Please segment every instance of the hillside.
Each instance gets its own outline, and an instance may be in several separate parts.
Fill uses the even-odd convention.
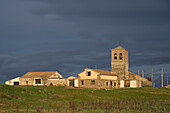
[[[39,87],[29,86],[14,86],[0,85],[0,112],[41,112],[45,113],[50,112],[50,113],[57,112],[85,112],[142,112],[162,112],[166,113],[166,112],[170,111],[170,89],[162,88],[156,88],[148,87],[133,89],[129,88],[125,89],[113,89],[111,90],[99,89],[73,88],[66,87],[60,86],[48,86],[50,87],[43,86]]]

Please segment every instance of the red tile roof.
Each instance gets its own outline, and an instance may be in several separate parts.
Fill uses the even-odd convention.
[[[145,80],[147,80],[147,79],[140,76],[134,73],[130,72],[129,71],[129,75],[134,77],[141,78]]]

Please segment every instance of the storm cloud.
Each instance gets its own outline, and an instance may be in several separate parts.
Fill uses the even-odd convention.
[[[0,3],[0,75],[0,83],[4,83],[4,81],[17,76],[20,76],[29,71],[41,71],[56,70],[66,77],[72,75],[76,76],[79,73],[86,67],[91,68],[97,67],[99,69],[103,69],[110,70],[110,49],[118,46],[120,41],[121,41],[123,47],[129,50],[130,62],[130,70],[135,73],[139,69],[144,69],[161,66],[165,67],[169,72],[170,60],[170,2],[167,0],[122,0],[116,1],[104,0],[106,1],[98,0],[86,0],[82,1],[78,0],[17,0],[14,1],[10,0],[1,0]]]

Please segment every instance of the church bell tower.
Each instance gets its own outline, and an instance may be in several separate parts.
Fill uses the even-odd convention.
[[[124,48],[120,46],[117,47],[113,49],[111,49],[111,72],[118,74],[119,80],[124,80],[129,79],[128,76],[128,50],[127,50]]]

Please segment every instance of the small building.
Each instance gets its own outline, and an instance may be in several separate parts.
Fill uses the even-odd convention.
[[[166,88],[170,89],[170,85],[169,83],[166,87],[165,85]]]
[[[50,86],[48,85],[53,85],[55,86],[60,85],[67,86],[67,79],[63,78],[57,71],[48,71],[44,72],[28,72],[22,76],[20,77],[18,77],[14,79],[8,81],[7,80],[5,84],[10,85],[30,85],[39,86],[46,85]]]
[[[130,86],[131,88],[135,88],[142,87],[141,81],[139,80],[131,80],[130,82]]]
[[[100,70],[92,69],[85,68],[85,70],[79,74],[78,73],[78,77],[79,87],[94,88],[118,88],[118,78],[116,74],[112,73],[109,71]]]
[[[78,87],[79,86],[78,83],[78,78],[77,78],[73,76],[67,78],[68,80],[68,84],[67,82],[68,86],[74,87]]]
[[[141,86],[152,86],[152,81],[150,81],[147,79],[138,75],[131,72],[129,72],[129,76],[131,80],[137,80],[141,81]]]

